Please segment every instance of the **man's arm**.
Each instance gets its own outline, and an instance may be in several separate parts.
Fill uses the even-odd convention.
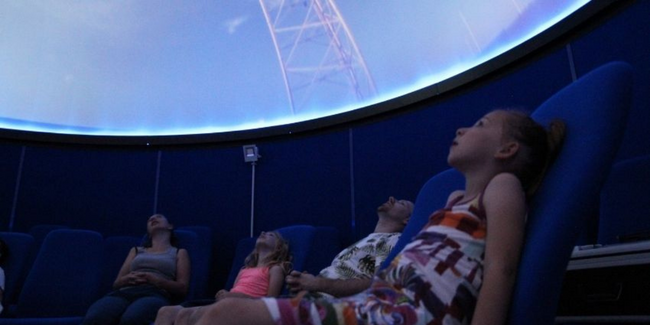
[[[292,271],[286,278],[286,282],[291,292],[295,293],[303,290],[315,292],[322,292],[337,297],[343,297],[353,295],[363,291],[370,287],[372,279],[370,278],[356,279],[348,279],[344,280],[340,279],[330,279],[319,276],[315,276],[305,272]]]

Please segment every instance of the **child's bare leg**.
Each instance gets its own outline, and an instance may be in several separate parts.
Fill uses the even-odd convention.
[[[174,324],[174,321],[179,311],[183,309],[183,307],[179,305],[174,306],[166,306],[159,309],[156,317],[154,325],[170,325]]]
[[[206,306],[201,306],[199,307],[185,308],[178,313],[174,323],[174,325],[183,325],[192,324],[196,323],[199,318],[203,315]]]
[[[260,299],[232,298],[226,298],[215,304],[202,308],[202,314],[198,321],[187,324],[202,325],[216,324],[223,325],[234,325],[239,324],[246,325],[250,324],[263,325],[275,325],[266,307],[266,304]]]

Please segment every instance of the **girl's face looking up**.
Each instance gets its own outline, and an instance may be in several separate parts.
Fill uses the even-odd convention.
[[[262,231],[260,235],[258,237],[257,242],[258,244],[263,243],[268,247],[272,248],[276,246],[277,242],[277,236],[272,232],[266,232]]]
[[[448,163],[453,167],[462,170],[466,167],[471,165],[484,163],[489,159],[494,157],[505,143],[504,128],[508,112],[502,111],[494,111],[487,114],[477,121],[473,126],[469,127],[459,128],[451,145],[448,157]]]

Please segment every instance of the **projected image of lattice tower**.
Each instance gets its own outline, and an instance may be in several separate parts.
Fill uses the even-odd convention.
[[[291,114],[325,108],[339,107],[363,102],[376,94],[375,86],[363,58],[351,33],[333,0],[307,0],[303,1],[289,0],[259,0],[275,46],[291,108]]]

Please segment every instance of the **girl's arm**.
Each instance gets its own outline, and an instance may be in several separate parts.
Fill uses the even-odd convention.
[[[281,293],[283,288],[284,282],[284,278],[285,276],[283,268],[279,265],[273,265],[269,270],[269,286],[267,294],[268,297],[278,297]]]
[[[487,220],[488,229],[486,243],[483,283],[479,294],[475,311],[473,317],[472,324],[505,324],[512,291],[516,277],[518,263],[524,236],[526,211],[525,196],[520,182],[513,174],[502,173],[494,177],[487,186],[483,199]]]
[[[176,277],[174,280],[168,280],[155,275],[151,273],[143,273],[143,275],[146,279],[146,282],[150,283],[161,289],[165,290],[174,297],[183,297],[187,294],[189,285],[190,275],[190,262],[187,250],[179,248],[177,256]]]

